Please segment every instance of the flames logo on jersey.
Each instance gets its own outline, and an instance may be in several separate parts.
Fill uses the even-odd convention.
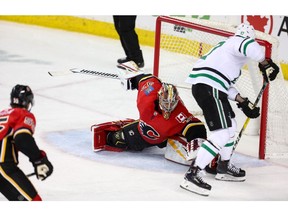
[[[158,132],[151,126],[142,121],[140,121],[139,124],[140,129],[143,136],[147,137],[148,139],[155,140],[159,138],[160,136]]]

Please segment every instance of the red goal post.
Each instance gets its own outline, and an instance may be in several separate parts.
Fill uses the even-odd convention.
[[[235,30],[235,26],[229,26],[226,24],[209,21],[205,20],[178,18],[166,16],[159,16],[156,20],[154,58],[154,64],[153,73],[165,82],[169,82],[174,84],[181,89],[186,89],[186,94],[191,94],[191,87],[184,83],[187,76],[192,69],[193,63],[213,46],[217,44],[220,40],[226,39],[234,34]],[[269,102],[268,98],[269,94],[269,85],[268,85],[262,96],[261,114],[259,137],[259,158],[264,160],[267,152],[266,146],[267,140],[267,132],[268,106]],[[242,83],[248,83],[252,84],[255,93],[254,96],[249,96],[249,98],[253,103],[256,93],[260,92],[256,87],[257,85],[259,90],[263,82],[263,78],[258,70],[258,63],[254,62],[244,68],[250,74],[251,70],[257,70],[261,77],[248,78]],[[256,33],[256,40],[260,45],[264,47],[266,58],[272,58],[272,43],[266,40],[265,37],[259,38]],[[194,104],[190,106],[186,104],[193,100],[192,95],[188,101],[184,101],[190,111],[190,108],[192,113],[198,108]],[[253,90],[247,88],[247,94]],[[185,93],[180,92],[181,97]],[[181,50],[177,48],[182,46]],[[191,51],[187,50],[191,47]],[[283,153],[286,155],[288,151]],[[258,35],[263,33],[258,33]]]

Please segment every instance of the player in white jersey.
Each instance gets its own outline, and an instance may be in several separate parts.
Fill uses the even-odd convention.
[[[240,24],[237,29],[235,35],[219,43],[200,59],[196,63],[186,81],[192,85],[192,94],[204,113],[205,120],[210,132],[209,136],[199,149],[196,159],[185,175],[184,180],[180,186],[185,189],[198,194],[208,196],[212,186],[208,184],[202,179],[200,171],[208,165],[213,158],[219,155],[218,164],[216,169],[217,173],[215,177],[217,180],[232,181],[245,181],[245,171],[236,167],[230,161],[234,143],[234,138],[237,126],[236,125],[235,115],[230,104],[229,100],[238,102],[237,104],[248,118],[257,118],[260,114],[260,107],[253,107],[248,98],[243,98],[233,85],[241,74],[241,68],[246,64],[249,59],[259,62],[259,67],[265,79],[275,80],[280,68],[270,59],[265,59],[264,49],[255,41],[255,34],[253,26],[246,24]]]

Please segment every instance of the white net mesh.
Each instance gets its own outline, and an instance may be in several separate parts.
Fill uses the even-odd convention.
[[[178,24],[163,21],[161,25],[160,47],[159,58],[159,66],[158,75],[163,81],[173,83],[178,87],[180,95],[191,112],[195,115],[200,115],[203,113],[194,100],[191,93],[191,86],[184,82],[188,76],[194,64],[200,56],[204,54],[219,42],[227,39],[227,36],[218,35],[213,30],[208,32],[190,27],[184,27],[185,25]],[[287,84],[283,77],[281,71],[276,80],[270,83],[269,90],[269,94],[266,144],[266,158],[279,157],[288,157],[288,136],[286,122],[288,122],[288,91]],[[237,82],[236,86],[243,96],[247,97],[254,102],[262,86],[262,76],[257,63],[252,61],[243,67],[242,71],[242,75]],[[190,18],[178,18],[176,19],[198,24],[202,26],[207,26],[212,29],[217,29],[229,32],[233,35],[237,26],[228,25],[228,24]],[[256,39],[265,40],[272,44],[272,53],[271,57],[275,63],[279,65],[278,58],[278,41],[270,35],[256,31]],[[254,121],[254,125],[249,133],[259,133],[260,120]],[[238,122],[241,127],[244,125]]]

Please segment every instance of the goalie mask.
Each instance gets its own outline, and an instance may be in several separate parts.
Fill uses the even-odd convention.
[[[17,84],[19,85],[14,86],[11,92],[10,97],[10,103],[11,107],[22,107],[28,110],[30,110],[32,107],[34,103],[34,96],[29,86],[21,85]]]
[[[179,99],[178,92],[175,86],[171,84],[166,83],[162,83],[162,86],[158,92],[159,106],[162,111],[163,111],[163,115],[165,119],[169,119],[171,113],[176,107],[178,103]]]
[[[254,39],[255,39],[255,31],[253,26],[252,25],[241,23],[243,24],[240,24],[237,28],[235,35],[243,37],[247,38],[245,37],[248,37]]]

